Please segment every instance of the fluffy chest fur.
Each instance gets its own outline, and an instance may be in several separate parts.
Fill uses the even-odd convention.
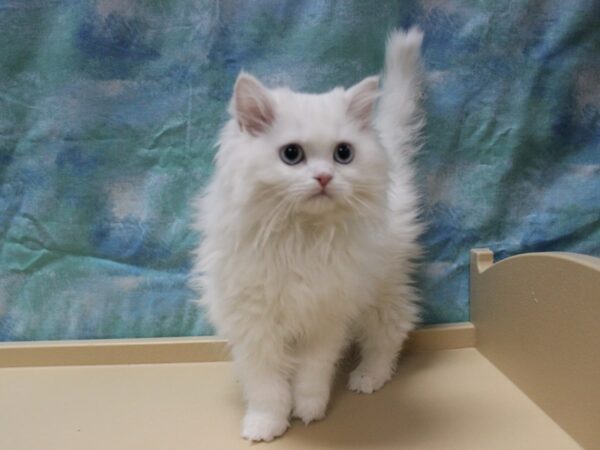
[[[381,236],[377,228],[364,226],[342,227],[334,225],[316,227],[308,224],[290,224],[282,230],[271,235],[267,242],[257,248],[253,232],[237,239],[219,239],[207,242],[203,249],[207,253],[205,260],[210,262],[205,268],[207,273],[225,275],[205,277],[205,301],[212,320],[230,340],[244,339],[246,324],[273,330],[285,341],[301,341],[327,327],[331,321],[348,324],[365,308],[375,300],[380,277],[385,273],[384,250],[373,236]]]

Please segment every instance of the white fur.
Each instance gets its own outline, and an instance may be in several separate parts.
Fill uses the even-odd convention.
[[[361,346],[362,362],[350,376],[349,389],[367,394],[380,388],[393,374],[395,362],[403,342],[417,319],[416,294],[410,283],[415,261],[421,251],[415,240],[421,232],[411,159],[416,150],[423,121],[419,108],[421,31],[395,32],[388,39],[385,76],[381,92],[372,76],[347,91],[339,88],[320,95],[296,93],[284,88],[268,90],[248,74],[239,75],[231,108],[232,117],[221,133],[214,177],[203,196],[199,197],[197,228],[203,235],[192,277],[192,285],[200,291],[209,316],[220,334],[228,339],[248,407],[241,434],[249,440],[271,440],[287,430],[290,414],[307,423],[325,416],[335,364],[347,343],[356,338]],[[307,160],[292,167],[280,161],[279,148],[293,141],[304,148]],[[349,142],[355,150],[354,161],[344,166],[333,161],[333,151],[338,142]],[[320,174],[334,176],[327,188],[328,196],[315,196],[322,189],[314,177]],[[381,95],[373,126],[370,119],[377,95]]]

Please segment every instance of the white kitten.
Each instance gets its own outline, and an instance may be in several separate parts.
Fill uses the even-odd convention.
[[[192,277],[192,285],[201,292],[210,318],[220,334],[229,340],[236,369],[242,382],[247,408],[242,434],[246,439],[270,441],[288,429],[290,414],[308,423],[325,417],[335,365],[345,346],[354,338],[360,343],[362,361],[350,376],[349,389],[368,394],[380,388],[393,374],[396,358],[417,317],[416,296],[410,281],[419,247],[415,240],[421,231],[411,163],[423,121],[419,108],[421,31],[414,29],[392,33],[387,44],[385,78],[380,96],[377,77],[369,77],[347,90],[339,88],[320,95],[297,93],[284,88],[268,89],[245,72],[237,78],[230,110],[232,118],[222,129],[214,178],[198,202],[197,228],[203,235]],[[375,120],[371,120],[379,96]]]

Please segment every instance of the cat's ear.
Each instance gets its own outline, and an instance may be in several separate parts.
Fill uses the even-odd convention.
[[[379,77],[375,76],[370,76],[350,88],[345,93],[346,97],[348,100],[348,110],[349,114],[365,127],[370,126],[375,103],[379,95]]]
[[[232,111],[241,129],[255,136],[265,132],[272,124],[275,118],[273,101],[269,92],[257,79],[247,73],[241,72],[236,80],[232,102]]]

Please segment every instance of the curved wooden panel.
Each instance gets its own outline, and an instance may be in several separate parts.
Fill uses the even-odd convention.
[[[476,327],[477,348],[582,445],[586,448],[600,448],[600,342],[600,259],[571,253],[532,253],[509,258],[494,264],[492,251],[485,249],[471,251],[471,318]]]

